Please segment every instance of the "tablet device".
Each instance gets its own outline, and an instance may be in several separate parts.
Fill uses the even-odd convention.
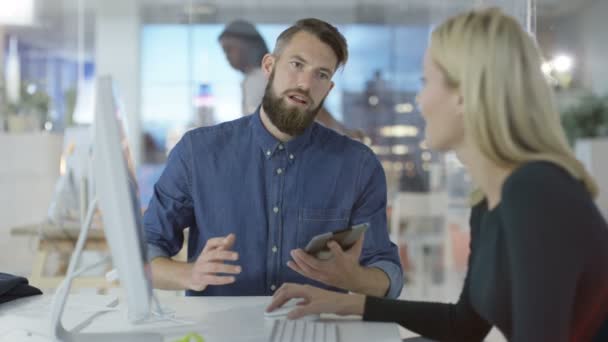
[[[331,258],[332,254],[327,245],[330,240],[334,240],[341,246],[343,250],[346,250],[353,246],[361,236],[369,227],[369,223],[362,223],[346,229],[333,232],[330,232],[314,236],[304,249],[308,254],[312,255],[321,260],[326,260]]]

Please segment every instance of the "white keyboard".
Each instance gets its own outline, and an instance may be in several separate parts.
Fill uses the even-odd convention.
[[[304,320],[284,320],[275,320],[273,326],[269,341],[270,342],[338,342],[338,329],[336,323],[332,323]]]

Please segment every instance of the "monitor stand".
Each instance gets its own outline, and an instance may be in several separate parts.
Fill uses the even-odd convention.
[[[97,198],[90,202],[85,219],[81,228],[76,245],[71,257],[66,276],[64,280],[57,289],[53,299],[51,310],[51,336],[54,341],[77,342],[100,342],[104,341],[123,342],[163,342],[163,336],[157,333],[137,332],[111,333],[86,333],[74,332],[66,330],[62,324],[61,319],[69,293],[73,279],[85,270],[75,270],[84,247],[97,205]]]

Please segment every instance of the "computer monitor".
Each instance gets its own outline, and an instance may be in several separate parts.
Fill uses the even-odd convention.
[[[110,249],[113,265],[117,269],[121,287],[125,290],[129,321],[136,323],[146,319],[151,314],[152,292],[150,270],[147,264],[146,247],[144,236],[136,182],[124,131],[121,124],[114,88],[110,77],[99,77],[96,84],[96,105],[94,126],[93,169],[96,195],[90,206],[69,266],[65,281],[58,289],[54,299],[52,314],[53,335],[57,340],[78,341],[112,340],[145,341],[163,340],[159,334],[130,333],[116,334],[74,334],[65,330],[61,324],[61,315],[68,294],[72,279],[80,273],[76,268],[97,204],[101,212],[106,239]]]
[[[95,191],[102,217],[107,242],[110,248],[114,266],[117,270],[121,285],[125,289],[128,303],[129,319],[134,322],[147,318],[149,314],[152,291],[149,267],[147,263],[146,246],[143,231],[137,185],[126,136],[122,127],[122,118],[118,110],[112,82],[109,77],[101,77],[97,84],[96,111],[94,126],[94,141],[93,162],[95,186]]]

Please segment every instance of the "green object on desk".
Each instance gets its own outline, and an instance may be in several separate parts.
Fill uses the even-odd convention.
[[[175,342],[204,342],[204,338],[200,335],[196,333],[190,333],[181,338],[174,341]]]

